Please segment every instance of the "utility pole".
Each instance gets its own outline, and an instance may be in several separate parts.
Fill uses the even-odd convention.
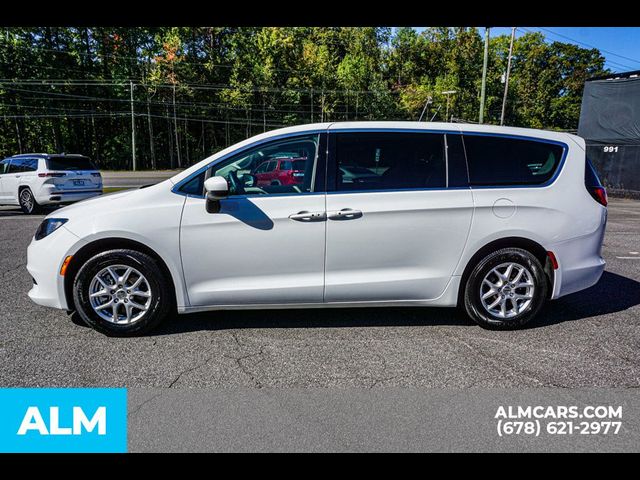
[[[174,83],[172,93],[173,91],[173,115],[174,125],[175,139],[177,156],[177,160],[178,168],[181,168],[181,158],[179,140],[178,134],[178,130],[176,114],[176,89]]]
[[[153,127],[150,112],[150,101],[148,89],[147,90],[147,122],[148,128],[149,142],[151,166],[154,171],[156,168],[154,141]]]
[[[137,167],[136,160],[136,154],[135,131],[134,108],[133,97],[133,93],[134,85],[132,81],[130,81],[130,98],[131,120],[131,134],[132,156],[132,170],[136,171]]]
[[[490,27],[485,27],[485,42],[484,51],[483,70],[482,74],[481,95],[480,104],[479,119],[479,123],[482,124],[484,120],[485,92],[486,94],[486,80],[488,61],[488,53],[489,45]]]
[[[516,27],[512,27],[509,51],[508,58],[508,62],[505,81],[505,87],[504,91],[500,123],[501,127],[504,124],[505,110],[508,92],[509,81],[511,65],[513,49],[515,35],[516,31]]]

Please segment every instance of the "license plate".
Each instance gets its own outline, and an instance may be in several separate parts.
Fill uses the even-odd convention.
[[[85,181],[83,180],[73,180],[73,185],[76,186],[83,186],[85,185]]]

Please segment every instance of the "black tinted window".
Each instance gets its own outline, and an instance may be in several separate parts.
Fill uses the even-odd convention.
[[[470,184],[477,186],[506,185],[530,185],[541,184],[551,179],[556,171],[563,154],[563,148],[558,145],[538,141],[478,135],[464,135],[464,143],[468,163]]]
[[[446,186],[446,170],[443,135],[439,134],[413,133],[338,133],[336,137],[336,157],[338,170],[337,181],[337,190],[365,190],[419,188],[441,188]]]
[[[50,170],[62,171],[81,170],[98,170],[88,157],[74,157],[68,156],[66,157],[52,157],[47,160],[47,168]]]
[[[183,193],[192,195],[201,196],[204,194],[204,182],[205,172],[202,173],[193,178],[182,186],[179,190]]]
[[[448,187],[467,187],[469,182],[466,159],[463,145],[462,136],[458,134],[446,134],[447,149],[448,171]]]
[[[6,159],[0,162],[0,174],[8,173],[9,164],[10,160],[8,159]]]

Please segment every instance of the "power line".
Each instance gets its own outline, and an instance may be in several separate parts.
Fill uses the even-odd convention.
[[[606,50],[572,38],[543,27],[539,27],[540,29],[548,32],[559,37],[563,38],[590,48],[593,48],[605,53],[627,60],[631,61],[635,63],[640,63],[640,60],[635,59]]]
[[[46,118],[69,118],[114,117],[129,117],[131,112],[112,112],[101,114],[46,114],[0,115],[0,119],[4,118],[11,119]],[[226,120],[211,120],[202,118],[176,117],[176,120],[183,121],[188,121],[221,124],[263,126],[263,122],[254,122]],[[151,114],[151,117],[156,118],[168,119],[173,119],[173,116]],[[288,126],[284,124],[267,123],[266,126],[269,127],[278,128]],[[145,118],[149,115],[142,113],[136,113],[135,116]]]
[[[316,93],[334,94],[339,93],[351,95],[354,94],[394,94],[399,92],[387,89],[365,90],[337,89],[324,89],[317,87],[302,88],[282,87],[264,87],[260,86],[248,87],[230,84],[214,84],[181,82],[175,85],[177,87],[187,87],[194,90],[238,90],[243,92],[266,93],[283,93],[298,92],[309,93],[312,91]],[[89,82],[82,80],[76,81],[73,79],[56,79],[52,80],[44,79],[17,80],[13,79],[0,79],[0,84],[32,85],[35,84],[43,86],[127,86],[131,80],[138,86],[153,88],[159,87],[164,88],[173,88],[174,84],[166,83],[146,83],[136,79],[111,81]]]
[[[629,70],[633,70],[636,68],[611,60],[605,58],[605,64],[609,64],[611,65],[616,69],[622,68],[623,69]],[[523,30],[529,33],[541,33],[524,27],[519,27],[519,29]],[[549,39],[544,38],[545,43],[549,43],[553,41]],[[588,47],[591,48],[597,48],[595,47]]]

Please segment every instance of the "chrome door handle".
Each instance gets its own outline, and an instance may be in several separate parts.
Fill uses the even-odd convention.
[[[326,212],[316,212],[302,211],[291,215],[288,217],[292,220],[304,222],[322,221],[326,219]]]
[[[348,208],[346,208],[336,211],[328,212],[328,218],[334,220],[345,220],[356,219],[361,217],[364,215],[361,211]]]

